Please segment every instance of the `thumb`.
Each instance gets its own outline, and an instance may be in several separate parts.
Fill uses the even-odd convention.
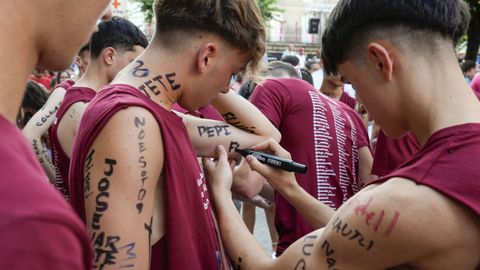
[[[202,163],[204,168],[207,172],[213,169],[215,165],[213,161],[209,158],[207,157],[203,157],[202,159]]]

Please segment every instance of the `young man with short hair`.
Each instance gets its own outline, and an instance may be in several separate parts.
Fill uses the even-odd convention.
[[[0,63],[0,80],[1,84],[0,99],[0,226],[0,269],[89,269],[91,265],[90,246],[84,227],[68,205],[47,181],[44,172],[35,157],[29,144],[14,125],[24,94],[26,81],[31,71],[36,67],[54,70],[63,70],[70,65],[76,52],[81,45],[86,43],[94,28],[96,22],[103,13],[106,20],[111,16],[110,12],[104,13],[110,1],[105,0],[69,1],[58,0],[44,1],[25,1],[2,0],[0,4]]]
[[[314,205],[304,205],[302,210],[329,222],[325,227],[302,238],[287,249],[281,257],[274,261],[262,252],[261,248],[247,231],[230,200],[231,169],[228,167],[225,150],[218,148],[220,162],[203,160],[220,222],[222,237],[229,255],[238,267],[244,269],[451,269],[480,269],[480,175],[477,158],[480,154],[480,105],[464,79],[456,58],[454,45],[466,30],[470,16],[468,4],[460,0],[436,1],[340,0],[332,13],[323,37],[323,58],[328,75],[339,73],[344,79],[350,81],[372,116],[389,136],[400,137],[411,129],[422,145],[422,149],[398,169],[387,176],[374,181],[349,200],[338,210],[329,214]],[[295,192],[294,174],[267,167],[251,156],[246,158],[253,168],[286,192]],[[289,158],[289,154],[276,143],[268,142],[253,148]]]
[[[56,87],[52,90],[44,106],[33,115],[22,130],[23,135],[30,141],[38,160],[42,166],[49,180],[52,184],[56,182],[55,168],[52,162],[50,151],[44,143],[42,143],[42,137],[48,135],[48,131],[53,123],[56,114],[64,98],[66,92],[75,82],[72,80],[67,80]],[[90,61],[90,43],[81,47],[75,58],[75,63],[77,64],[79,71],[79,78],[83,77]]]
[[[232,75],[251,69],[255,69],[265,50],[265,29],[255,0],[228,0],[224,1],[200,0],[194,1],[156,0],[154,6],[156,21],[156,32],[149,46],[141,56],[119,73],[110,86],[104,87],[85,109],[73,147],[70,171],[71,202],[79,215],[84,219],[90,232],[95,254],[95,267],[133,267],[140,269],[169,269],[229,269],[229,263],[223,251],[205,180],[195,155],[214,156],[214,145],[222,144],[232,152],[238,147],[247,148],[268,137],[279,137],[277,130],[261,113],[241,97],[228,90]],[[228,123],[185,116],[180,117],[170,110],[173,104],[178,102],[185,110],[194,111],[211,103]]]
[[[304,174],[294,174],[299,186],[315,199],[332,209],[337,209],[346,201],[356,193],[361,185],[369,180],[373,160],[369,144],[368,134],[358,114],[344,104],[333,100],[320,93],[309,84],[295,77],[295,68],[288,63],[276,62],[271,62],[262,71],[267,78],[257,86],[252,94],[251,101],[279,130],[282,136],[281,145],[292,153],[292,158],[297,162],[307,165],[308,171]],[[276,255],[280,256],[288,247],[301,237],[317,228],[311,224],[310,220],[295,209],[295,204],[291,204],[288,200],[288,194],[275,192],[275,225],[279,235]]]
[[[84,111],[87,105],[96,94],[99,89],[112,81],[120,70],[122,69],[135,59],[147,47],[148,43],[147,39],[140,29],[127,19],[118,17],[114,17],[109,21],[103,22],[98,25],[98,31],[92,35],[90,43],[90,63],[84,76],[72,86],[68,89],[60,106],[56,114],[52,125],[49,130],[49,139],[52,152],[52,160],[55,170],[55,186],[69,201],[68,169],[69,169],[72,146],[77,129]]]

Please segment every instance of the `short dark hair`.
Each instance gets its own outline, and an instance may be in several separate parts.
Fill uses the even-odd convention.
[[[301,79],[302,77],[292,64],[285,62],[275,61],[271,61],[273,62],[270,62],[266,65],[260,70],[260,76],[264,77],[268,77],[268,76],[276,78],[282,77],[284,75],[281,73],[287,74],[289,77]]]
[[[319,64],[320,66],[320,63],[318,62],[312,61],[308,61],[310,62],[305,63],[305,68],[309,71],[311,71],[311,69],[314,64]]]
[[[293,55],[288,55],[284,57],[280,60],[283,62],[289,63],[290,64],[294,66],[295,68],[299,63],[300,61],[298,57]]]
[[[476,64],[475,61],[469,60],[465,60],[461,65],[462,72],[465,73],[471,70],[472,69],[476,68]]]
[[[248,52],[251,60],[249,66],[252,71],[256,70],[261,59],[265,51],[265,43],[266,35],[265,28],[258,5],[256,0],[197,0],[193,1],[189,0],[155,0],[154,7],[156,22],[156,38],[167,45],[171,45],[169,42],[171,37],[170,33],[178,31],[202,31],[215,34],[223,38],[226,43],[244,52]]]
[[[94,59],[100,56],[100,55],[105,48],[111,47],[117,49],[132,50],[134,46],[139,46],[146,48],[148,44],[148,41],[144,33],[136,26],[133,23],[126,19],[118,17],[114,17],[110,20],[101,22],[98,26],[99,30],[93,34],[90,43],[90,47],[91,57]]]
[[[81,47],[77,54],[78,55],[82,54],[83,52],[90,51],[90,40],[88,43]]]
[[[303,80],[307,82],[311,85],[314,86],[313,78],[310,72],[306,69],[301,69],[300,71],[302,80]]]
[[[332,12],[322,37],[322,56],[327,74],[337,74],[337,65],[343,62],[353,54],[355,49],[359,48],[372,34],[378,34],[393,39],[401,40],[402,44],[406,43],[417,49],[422,46],[435,45],[435,41],[442,37],[447,40],[457,43],[460,37],[464,34],[468,27],[470,18],[469,6],[462,0],[369,0],[340,0]]]

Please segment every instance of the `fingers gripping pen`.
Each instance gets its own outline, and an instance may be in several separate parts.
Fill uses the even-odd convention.
[[[306,173],[307,169],[306,165],[295,162],[291,160],[285,159],[275,156],[261,152],[256,151],[249,149],[236,149],[236,152],[240,153],[243,157],[250,155],[256,158],[259,162],[275,167],[279,168],[286,171],[299,173],[304,174]]]

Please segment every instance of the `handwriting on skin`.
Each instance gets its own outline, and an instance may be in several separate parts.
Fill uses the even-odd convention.
[[[40,121],[35,124],[39,127],[45,124],[48,120],[49,119],[57,112],[60,106],[60,104],[56,106],[55,107],[53,110],[49,110],[45,115],[41,117]]]
[[[137,137],[138,141],[139,157],[138,163],[141,170],[140,175],[141,183],[141,187],[137,195],[137,202],[136,207],[139,214],[142,213],[144,205],[143,201],[146,195],[145,183],[148,179],[147,169],[146,171],[147,163],[143,154],[146,150],[145,141],[145,132],[144,127],[146,123],[145,117],[135,117],[134,124],[138,131],[138,135]]]
[[[132,268],[136,265],[130,261],[138,257],[137,256],[135,250],[136,246],[135,242],[130,243],[124,246],[118,247],[118,245],[121,239],[120,236],[112,236],[108,235],[104,232],[100,232],[94,231],[92,234],[92,240],[94,252],[95,255],[93,269],[104,269],[105,266],[118,265],[119,268]],[[123,258],[120,261],[119,258]]]
[[[240,144],[239,143],[235,141],[231,141],[228,149],[228,152],[232,152],[239,148],[240,146]]]
[[[365,224],[370,227],[375,231],[373,232],[378,232],[384,221],[386,212],[382,209],[380,212],[376,211],[369,211],[369,207],[371,202],[372,202],[373,198],[370,198],[368,202],[363,205],[359,200],[355,200],[356,204],[354,211],[355,215],[364,217]],[[393,217],[391,219],[387,227],[383,232],[383,236],[389,237],[394,230],[398,221],[400,214],[398,211],[394,211]]]
[[[200,137],[202,137],[205,135],[206,135],[210,138],[217,136],[218,137],[222,135],[228,136],[232,134],[229,129],[229,126],[227,125],[217,125],[213,126],[197,126]]]
[[[326,240],[325,240],[322,245],[322,250],[324,250],[326,258],[326,262],[328,266],[328,269],[334,270],[338,270],[339,269],[335,268],[336,263],[336,259],[334,258],[335,252],[330,243]]]
[[[256,128],[254,127],[250,127],[243,124],[239,121],[237,117],[234,113],[230,112],[227,113],[223,114],[222,115],[222,116],[226,122],[240,129],[253,134],[254,133]]]
[[[83,184],[84,182],[84,197],[85,199],[92,195],[90,184],[91,180],[91,170],[93,167],[93,158],[95,151],[93,148],[87,156],[85,162]]]
[[[311,256],[313,248],[315,244],[315,242],[318,237],[319,236],[315,234],[312,234],[308,235],[303,238],[302,253],[305,257],[300,258],[300,259],[296,264],[294,267],[294,270],[303,270],[307,269],[307,265],[306,260],[307,257]]]
[[[105,199],[109,197],[110,179],[109,181],[108,177],[112,176],[114,171],[114,167],[117,163],[116,160],[106,158],[105,161],[105,165],[107,165],[107,170],[104,171],[104,177],[99,181],[98,186],[98,193],[96,197],[96,206],[93,215],[91,227],[95,230],[100,230],[100,222],[101,218],[105,212],[108,208],[108,201]]]
[[[337,217],[333,224],[332,230],[343,237],[347,238],[347,239],[355,241],[357,244],[368,251],[372,248],[374,244],[373,240],[367,241],[369,240],[366,240],[362,233],[355,229],[352,229],[347,223],[342,221],[341,219]]]

